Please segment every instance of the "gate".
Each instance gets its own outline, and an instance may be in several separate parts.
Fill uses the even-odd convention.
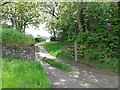
[[[73,46],[62,46],[62,51],[60,52],[65,54],[65,55],[70,57],[75,58],[76,62],[77,60],[77,42],[75,41]]]

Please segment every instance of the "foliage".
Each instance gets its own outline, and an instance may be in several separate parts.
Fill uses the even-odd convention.
[[[56,23],[52,22],[57,19],[57,15],[59,14],[59,9],[57,8],[58,4],[58,2],[45,2],[47,3],[42,3],[41,6],[45,9],[42,9],[42,12],[46,14],[43,15],[44,19],[45,20],[43,20],[46,24],[48,28],[48,32],[54,37],[58,36],[57,35],[57,32],[58,30],[54,28],[54,24]]]
[[[41,62],[35,61],[24,61],[16,59],[12,59],[4,58],[2,61],[2,87],[5,88],[51,88],[51,83],[49,82],[48,77],[47,77],[41,64],[39,63]]]
[[[120,60],[113,58],[115,59],[107,58],[106,58],[99,60],[94,61],[96,60],[89,60],[88,57],[83,57],[85,58],[81,59],[81,62],[84,62],[90,64],[92,66],[104,69],[108,69],[106,70],[110,71],[120,74],[119,64],[118,61]]]
[[[11,2],[13,3],[9,3],[5,5],[1,6],[0,11],[1,11],[2,21],[5,22],[9,22],[11,23],[13,28],[19,29],[23,31],[25,30],[25,28],[29,25],[27,24],[31,24],[35,25],[40,22],[41,18],[40,17],[41,15],[40,10],[43,9],[40,5],[40,2]]]
[[[2,23],[1,27],[2,25],[2,29],[8,28],[12,28],[12,26],[5,23]]]
[[[99,61],[107,62],[108,59],[109,61],[110,62],[115,63],[117,62],[113,60],[118,60],[119,56],[119,47],[118,49],[119,41],[120,19],[118,18],[119,14],[119,2],[63,2],[44,2],[46,3],[40,2],[25,2],[17,3],[19,2],[15,2],[13,3],[9,3],[4,5],[0,8],[2,12],[1,15],[3,16],[3,20],[11,20],[13,27],[17,27],[24,26],[20,28],[24,28],[29,24],[34,24],[36,25],[41,19],[46,22],[47,25],[49,29],[47,30],[53,35],[51,36],[56,37],[57,40],[71,42],[77,41],[78,45],[78,56],[81,59],[88,57],[87,59],[92,62],[101,62]],[[45,47],[52,55],[65,59],[66,56],[60,53],[61,49],[60,49],[63,44],[64,47],[64,43],[59,43],[53,42],[55,43],[45,43]],[[43,17],[41,17],[40,19],[41,13]],[[51,47],[50,49],[48,48]]]
[[[57,14],[56,19],[54,18],[50,21],[49,26],[55,29],[56,29],[57,33],[58,33],[56,37],[60,37],[62,41],[70,41],[72,42],[77,41],[78,45],[78,56],[80,60],[87,57],[87,59],[91,62],[98,62],[103,61],[100,63],[104,65],[104,63],[109,61],[108,65],[112,65],[110,66],[113,67],[113,65],[109,63],[113,62],[116,66],[116,70],[114,69],[115,71],[119,71],[117,69],[117,61],[119,57],[119,51],[118,47],[119,41],[119,35],[120,25],[118,15],[119,17],[119,3],[115,2],[76,2],[66,2],[64,3],[58,3],[56,7],[57,8],[59,13]]]
[[[2,34],[2,42],[5,44],[9,44],[22,45],[26,45],[34,43],[33,42],[33,37],[31,35],[27,35],[22,32],[21,32],[18,30],[13,30],[12,28],[10,29],[3,29],[1,30]]]
[[[79,47],[78,50],[78,60],[80,60],[80,62],[84,62],[90,64],[91,66],[100,67],[98,68],[108,69],[114,72],[118,72],[119,74],[120,70],[119,72],[120,69],[118,67],[119,60],[117,58],[113,58],[103,57],[105,56],[101,53],[104,53],[100,51],[96,51],[96,49],[91,49],[93,48],[87,49],[85,48],[87,47],[82,45],[79,50]],[[47,51],[52,55],[64,60],[74,60],[74,59],[64,55],[65,54],[61,53],[60,54],[61,48],[59,47],[64,46],[70,45],[70,41],[69,43],[63,42],[46,42],[48,43],[43,43],[45,44],[44,46]],[[50,48],[51,47],[53,48]]]
[[[50,59],[46,58],[42,58],[42,60],[48,63],[52,66],[56,67],[69,72],[73,72],[74,70],[69,66],[60,62]]]
[[[46,40],[44,37],[36,37],[35,40],[35,42],[42,42]]]
[[[52,55],[57,57],[58,58],[66,60],[73,60],[75,59],[68,56],[66,57],[67,56],[63,53],[61,53],[62,46],[72,45],[74,45],[69,43],[71,42],[45,42],[44,45],[45,49]]]
[[[50,41],[57,41],[56,38],[57,37],[52,36],[51,38],[50,36]]]

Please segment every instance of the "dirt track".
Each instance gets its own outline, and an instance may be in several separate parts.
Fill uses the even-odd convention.
[[[52,82],[53,86],[53,88],[118,88],[118,75],[114,73],[106,71],[107,70],[103,70],[91,67],[85,65],[74,61],[67,61],[61,60],[55,57],[50,55],[44,48],[41,44],[37,44],[38,48],[39,46],[39,50],[40,51],[36,52],[36,58],[44,65],[47,75],[48,73],[49,78]],[[54,60],[56,60],[69,65],[75,69],[76,73],[72,73],[61,70],[57,68],[55,68],[44,62],[43,62],[39,59],[38,58],[40,57],[45,57],[50,58]]]

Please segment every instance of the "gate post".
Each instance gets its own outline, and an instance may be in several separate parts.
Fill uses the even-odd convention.
[[[75,59],[77,62],[77,42],[75,40],[74,44],[75,50]]]

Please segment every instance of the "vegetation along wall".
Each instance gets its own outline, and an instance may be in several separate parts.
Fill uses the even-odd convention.
[[[15,30],[8,28],[10,29],[3,29],[2,32],[2,57],[8,57],[17,58],[25,60],[27,59],[28,60],[35,60],[35,47],[33,43],[33,37],[31,35],[27,35],[22,32],[18,31],[20,30]]]

